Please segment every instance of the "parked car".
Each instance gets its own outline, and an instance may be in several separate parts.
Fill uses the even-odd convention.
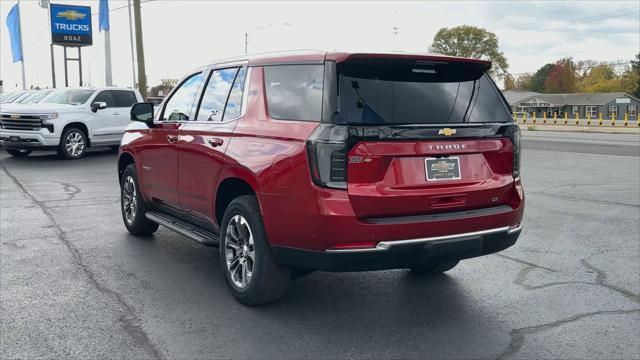
[[[123,224],[133,235],[150,236],[161,225],[207,245],[219,245],[222,271],[231,294],[243,304],[258,305],[282,298],[292,278],[313,271],[356,271],[406,268],[419,275],[440,274],[453,268],[460,260],[493,253],[513,245],[520,234],[525,199],[520,178],[520,132],[510,115],[509,106],[487,73],[492,63],[480,60],[429,55],[303,52],[245,57],[214,63],[191,72],[174,88],[156,114],[151,102],[132,106],[132,122],[122,140],[118,166]]]
[[[2,104],[6,104],[11,103],[22,97],[23,95],[28,94],[28,91],[18,91],[16,92],[10,93],[4,96],[0,102]]]
[[[26,104],[35,104],[40,102],[56,90],[57,89],[41,89],[32,93],[28,96],[21,99],[15,102],[15,103]]]
[[[36,104],[9,104],[0,108],[0,146],[13,156],[27,156],[34,150],[56,150],[64,159],[77,159],[84,156],[88,147],[95,146],[105,146],[118,147],[125,128],[130,122],[130,108],[133,104],[142,100],[141,95],[135,90],[124,88],[110,88],[73,88],[53,92]]]

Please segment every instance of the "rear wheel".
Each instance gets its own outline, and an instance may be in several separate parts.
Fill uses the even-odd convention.
[[[131,234],[139,236],[150,236],[157,230],[159,225],[149,220],[145,216],[146,210],[146,206],[139,192],[137,175],[134,164],[130,164],[124,170],[121,181],[121,207],[123,220],[126,228]]]
[[[15,149],[10,149],[6,150],[6,152],[15,157],[25,157],[29,155],[32,151],[33,150]]]
[[[291,269],[276,264],[267,240],[257,199],[254,195],[244,195],[233,200],[226,210],[222,222],[221,233],[220,255],[222,271],[230,292],[240,303],[251,306],[269,303],[280,299],[285,293],[291,280]]]
[[[62,157],[69,160],[78,159],[84,156],[86,152],[87,144],[87,139],[85,133],[81,130],[75,127],[71,127],[64,130],[58,148],[58,154]]]
[[[435,275],[443,273],[452,269],[459,263],[459,260],[453,260],[455,261],[450,261],[432,264],[424,265],[418,265],[411,268],[412,274],[423,276],[424,275]]]

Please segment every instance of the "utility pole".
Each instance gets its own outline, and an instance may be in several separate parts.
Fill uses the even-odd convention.
[[[143,39],[142,35],[141,14],[141,9],[140,0],[133,0],[134,12],[135,27],[136,37],[137,61],[138,69],[138,82],[139,90],[144,100],[146,100],[147,96],[147,85],[145,67],[144,60]]]
[[[132,88],[136,89],[136,77],[134,49],[134,37],[133,24],[131,8],[131,0],[128,0],[128,7],[127,5],[128,11],[129,20],[130,36],[130,44],[132,73]]]

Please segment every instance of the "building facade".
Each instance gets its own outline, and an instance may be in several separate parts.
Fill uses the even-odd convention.
[[[530,92],[513,91],[504,91],[505,97],[509,103],[514,114],[521,116],[525,113],[530,117],[542,118],[546,114],[546,118],[553,118],[554,114],[559,118],[564,118],[566,113],[568,118],[583,118],[597,119],[601,116],[605,119],[625,120],[625,115],[629,121],[637,121],[640,104],[640,100],[624,92],[598,93],[545,94]]]

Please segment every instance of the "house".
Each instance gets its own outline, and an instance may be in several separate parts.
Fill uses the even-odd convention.
[[[565,113],[571,118],[575,117],[596,119],[602,114],[603,119],[610,119],[623,120],[626,113],[629,121],[636,121],[638,118],[638,108],[640,105],[640,100],[624,92],[596,93],[543,94],[539,93],[532,93],[527,96],[523,96],[526,92],[509,90],[504,92],[505,97],[509,103],[514,113],[519,114],[525,112],[531,117],[534,112],[536,117],[542,117],[546,113],[547,118],[552,118],[555,113],[560,118],[565,117]]]

